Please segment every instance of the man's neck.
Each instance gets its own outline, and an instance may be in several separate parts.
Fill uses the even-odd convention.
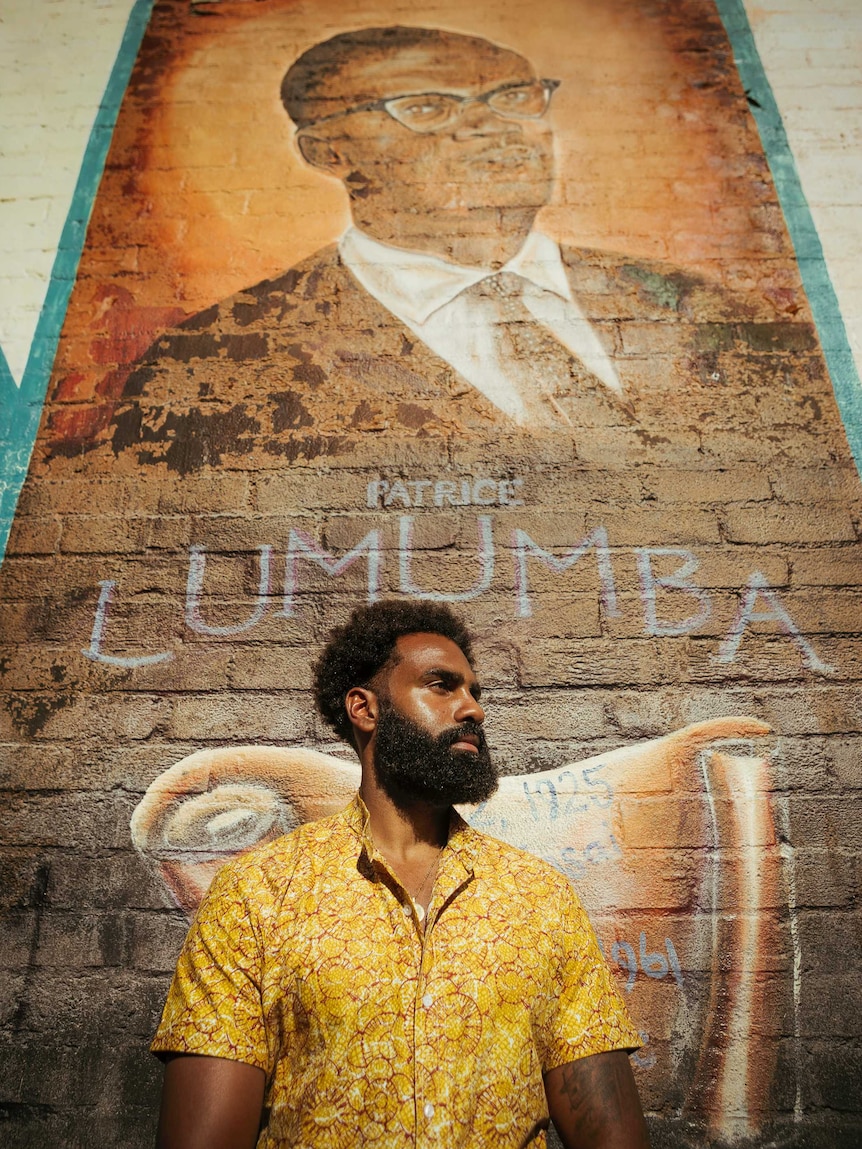
[[[427,213],[421,216],[402,216],[377,219],[371,214],[363,215],[363,207],[354,203],[353,212],[355,226],[378,241],[399,249],[433,255],[459,266],[498,269],[514,257],[521,248],[532,228],[538,209],[532,207],[517,209],[473,209],[457,213]]]
[[[359,793],[368,811],[371,836],[377,849],[389,860],[396,864],[400,861],[410,860],[431,850],[439,851],[447,843],[451,809],[417,801],[406,805],[397,804],[377,783],[376,779],[364,771]]]

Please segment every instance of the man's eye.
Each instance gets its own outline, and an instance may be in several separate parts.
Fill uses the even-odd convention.
[[[425,125],[434,123],[449,116],[452,101],[443,96],[431,95],[394,101],[389,108],[398,118],[406,122]]]
[[[498,94],[495,101],[502,105],[517,105],[524,102],[528,99],[529,93],[526,89],[513,89]]]
[[[417,116],[433,114],[440,110],[440,104],[433,101],[427,101],[425,102],[418,102],[407,105],[401,109],[404,113],[413,116]]]

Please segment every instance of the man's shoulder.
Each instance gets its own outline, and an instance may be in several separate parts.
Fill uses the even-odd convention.
[[[601,318],[606,311],[616,319],[661,318],[666,321],[700,319],[715,321],[744,317],[750,309],[750,301],[711,279],[699,270],[656,259],[618,251],[561,246],[560,251],[575,296],[589,314]]]
[[[350,280],[350,276],[339,255],[337,245],[333,244],[317,251],[284,271],[238,290],[198,312],[188,316],[156,340],[142,359],[170,353],[172,340],[194,339],[196,356],[201,358],[206,350],[204,340],[208,335],[219,342],[211,349],[223,355],[243,350],[241,343],[258,329],[282,323],[292,310],[306,303],[332,298],[334,290]],[[249,357],[253,357],[253,348],[248,345],[243,351]]]
[[[351,836],[345,811],[317,820],[304,823],[274,839],[261,843],[229,860],[217,873],[219,885],[233,887],[248,893],[260,886],[283,891],[297,868],[309,862],[315,867],[326,867],[332,854],[343,855],[348,848]]]
[[[483,875],[493,880],[505,882],[526,895],[530,901],[542,901],[546,897],[557,896],[578,897],[568,878],[549,861],[525,849],[518,847],[484,832],[468,826],[466,831],[473,855],[480,867]]]

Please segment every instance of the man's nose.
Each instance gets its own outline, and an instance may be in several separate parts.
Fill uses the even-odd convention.
[[[484,709],[478,699],[475,698],[469,690],[465,689],[459,692],[458,704],[455,715],[455,720],[459,723],[470,721],[480,724],[484,722],[485,714]]]
[[[472,137],[477,135],[509,133],[519,138],[522,134],[521,125],[515,120],[503,118],[483,101],[476,100],[467,102],[463,107],[453,134],[455,139]]]

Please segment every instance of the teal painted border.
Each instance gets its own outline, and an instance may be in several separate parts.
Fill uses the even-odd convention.
[[[3,558],[20,491],[25,479],[37,432],[60,333],[75,280],[92,208],[101,178],[119,110],[155,0],[134,0],[119,50],[93,123],[66,221],[62,232],[49,283],[20,387],[16,386],[4,354],[0,348],[0,562]]]
[[[742,0],[714,0],[732,45],[735,63],[746,92],[752,100],[751,107],[795,251],[799,268],[823,349],[840,413],[857,469],[862,477],[862,387],[822,248],[807,201],[802,190],[795,162],[771,87],[765,74]]]

